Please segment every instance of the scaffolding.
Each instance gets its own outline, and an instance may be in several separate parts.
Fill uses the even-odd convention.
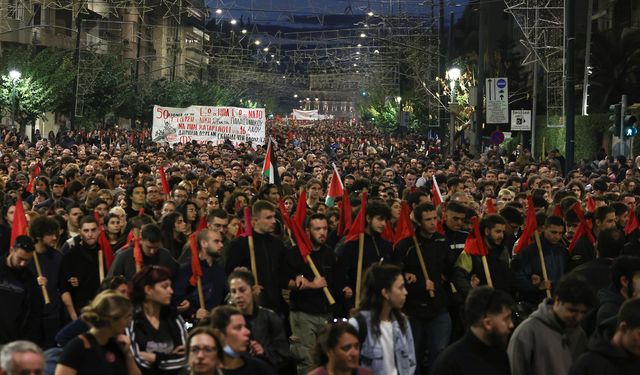
[[[505,0],[507,7],[505,11],[512,14],[516,22],[521,29],[525,37],[521,42],[528,50],[528,54],[523,61],[523,65],[535,63],[540,65],[545,72],[544,79],[545,90],[547,127],[564,127],[564,88],[563,84],[564,56],[564,0]]]

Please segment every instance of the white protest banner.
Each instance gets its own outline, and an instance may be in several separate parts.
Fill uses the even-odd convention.
[[[153,142],[184,143],[195,141],[202,143],[213,142],[213,144],[221,144],[228,139],[235,145],[251,141],[254,144],[265,144],[266,117],[264,108],[213,107],[209,106],[192,106],[185,108],[154,106],[153,117],[152,138]]]

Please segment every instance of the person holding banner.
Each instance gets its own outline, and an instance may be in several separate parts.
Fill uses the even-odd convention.
[[[23,235],[17,237],[13,245],[9,250],[9,254],[0,264],[0,282],[3,286],[0,290],[0,303],[3,307],[0,311],[0,346],[15,340],[24,339],[35,341],[37,334],[43,306],[43,298],[41,290],[37,283],[35,274],[30,271],[27,266],[32,261],[35,250],[35,244],[29,236]]]
[[[417,249],[413,238],[407,237],[396,243],[393,255],[393,262],[401,267],[407,283],[408,294],[404,310],[409,317],[411,324],[418,364],[417,374],[429,374],[430,367],[434,364],[437,357],[445,348],[449,342],[451,334],[452,321],[446,305],[446,292],[443,281],[443,277],[447,277],[451,271],[447,261],[449,248],[446,238],[435,230],[438,217],[435,207],[429,203],[424,203],[417,206],[412,212],[418,223],[418,230],[416,237],[419,249]],[[429,278],[427,282],[417,254],[417,250],[421,251]]]
[[[309,264],[303,258],[297,246],[290,249],[286,258],[290,261],[288,268],[290,275],[289,286],[290,292],[290,311],[289,318],[291,326],[292,336],[297,338],[303,360],[298,367],[298,373],[303,374],[310,370],[312,350],[316,342],[318,332],[332,316],[333,308],[323,293],[322,287],[328,286],[332,295],[338,297],[342,295],[344,272],[335,257],[333,249],[327,245],[328,223],[326,216],[319,214],[313,214],[306,219],[306,232],[310,237],[312,245],[312,251],[310,256],[322,276],[316,278]]]
[[[527,246],[518,254],[513,259],[511,263],[511,269],[514,275],[514,287],[519,293],[522,300],[534,306],[540,303],[545,297],[545,289],[555,290],[557,284],[565,273],[568,260],[568,253],[566,249],[559,240],[561,240],[565,225],[563,219],[557,216],[549,216],[545,221],[543,232],[540,242],[548,276],[548,280],[543,280],[543,273],[537,245],[535,241]]]
[[[257,276],[257,286],[260,290],[258,297],[259,305],[273,310],[280,314],[284,313],[284,302],[281,291],[286,288],[288,281],[288,272],[284,271],[286,250],[282,241],[273,235],[276,228],[276,208],[269,201],[259,200],[253,204],[250,222],[244,224],[251,227],[252,235],[240,236],[229,243],[224,254],[226,274],[230,274],[239,267],[244,267]],[[253,239],[253,249],[250,249],[250,239]],[[253,251],[255,255],[255,262],[251,261]],[[255,263],[257,269],[252,269],[252,263]],[[245,233],[250,233],[245,229]]]

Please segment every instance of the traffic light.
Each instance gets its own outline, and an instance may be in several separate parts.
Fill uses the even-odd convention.
[[[624,134],[625,138],[628,138],[636,136],[638,132],[637,125],[637,121],[636,117],[628,113],[625,113],[623,121],[625,122],[623,123],[624,129]]]
[[[620,136],[621,130],[621,104],[614,104],[609,106],[609,110],[611,114],[609,118],[611,126],[610,125],[609,131],[613,133],[614,136]]]

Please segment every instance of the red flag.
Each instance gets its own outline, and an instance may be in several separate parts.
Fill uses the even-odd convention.
[[[629,208],[629,218],[626,225],[625,224],[624,233],[627,235],[631,234],[634,231],[640,227],[640,224],[633,208]]]
[[[20,192],[17,193],[18,196],[15,204],[14,219],[11,228],[10,247],[12,247],[17,237],[23,235],[27,235],[28,224],[26,219],[26,215],[24,209]]]
[[[593,235],[592,230],[585,218],[579,203],[577,201],[572,207],[572,209],[576,214],[580,222],[580,223],[573,237],[568,249],[569,253],[572,252],[578,239],[583,236],[586,235],[591,243],[595,245],[595,238]]]
[[[101,223],[101,219],[98,212],[94,212],[94,216],[98,224],[99,233],[98,244],[103,253],[106,263],[106,269],[108,270],[113,262],[114,256],[112,249],[105,232]]]
[[[472,231],[470,231],[465,242],[464,250],[467,254],[471,255],[480,256],[487,256],[487,250],[480,232],[477,216],[472,216]]]
[[[553,211],[552,216],[554,216],[563,217],[561,209],[560,204],[556,204]]]
[[[245,237],[252,236],[251,215],[250,207],[246,206],[245,206],[243,211],[244,219],[244,227],[240,226],[238,232],[238,237]]]
[[[494,205],[493,198],[488,198],[486,201],[487,214],[492,214],[496,213],[496,210]]]
[[[527,206],[527,215],[525,221],[525,226],[524,230],[519,238],[518,242],[514,250],[514,254],[518,255],[522,250],[525,247],[530,244],[532,240],[531,238],[534,234],[537,229],[536,213],[535,208],[533,203],[533,199],[530,194],[527,198],[528,203]]]
[[[402,240],[406,238],[415,236],[414,228],[410,218],[410,209],[408,205],[405,201],[402,201],[402,206],[400,216],[396,224],[395,237],[394,235],[393,243],[394,247]]]
[[[334,165],[334,167],[327,194],[325,201],[325,204],[329,207],[333,207],[335,203],[335,198],[340,197],[344,195],[344,191],[340,177]]]
[[[304,189],[302,189],[297,203],[295,215],[294,213],[294,220],[299,223],[302,228],[304,226],[304,222],[306,218],[307,213],[306,192]]]
[[[385,227],[382,233],[381,234],[381,238],[393,244],[395,235],[393,230],[391,221],[387,219]]]
[[[160,167],[159,170],[159,174],[160,174],[163,192],[164,195],[167,196],[170,194],[170,188],[167,179],[165,171],[163,167]]]
[[[37,163],[30,177],[30,180],[26,188],[26,191],[30,193],[33,193],[33,185],[36,177],[40,175],[41,172],[40,163]]]
[[[360,234],[365,232],[366,220],[366,213],[367,193],[363,191],[362,196],[362,200],[359,212],[348,231],[345,241],[346,242],[358,239]]]
[[[207,228],[207,223],[206,216],[202,216],[199,221],[196,228],[196,233],[201,231],[202,230]]]
[[[144,207],[141,207],[138,213],[138,216],[143,216],[145,214],[145,210]]]
[[[436,208],[441,204],[442,204],[443,200],[438,184],[436,180],[435,175],[433,175],[432,180],[431,197],[433,204]]]
[[[350,201],[349,195],[345,190],[340,207],[340,219],[338,227],[338,236],[344,236],[349,228],[351,227],[352,223],[352,207]]]
[[[595,201],[593,199],[591,195],[588,195],[587,200],[587,212],[588,210],[591,214],[592,213],[595,211],[596,207]]]
[[[296,220],[292,220],[288,213],[284,204],[284,202],[281,198],[278,203],[279,209],[282,215],[284,223],[291,231],[295,242],[305,263],[307,262],[307,258],[311,253],[312,249],[312,245],[311,241],[309,237]]]
[[[144,264],[143,263],[143,255],[140,242],[140,238],[139,238],[134,235],[132,239],[134,243],[133,255],[134,257],[135,264],[142,268]]]
[[[196,233],[194,233],[189,236],[189,241],[191,253],[191,261],[192,275],[189,280],[189,283],[193,286],[195,286],[199,277],[202,277],[203,274],[198,253]]]

